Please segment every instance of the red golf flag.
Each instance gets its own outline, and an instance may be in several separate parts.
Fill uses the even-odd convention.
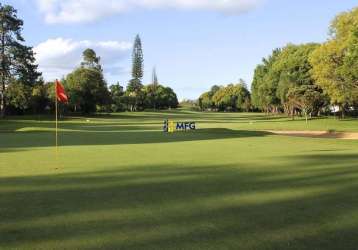
[[[65,92],[64,86],[59,82],[61,81],[56,80],[55,85],[56,83],[56,96],[58,101],[63,103],[67,103],[68,102],[68,98]]]

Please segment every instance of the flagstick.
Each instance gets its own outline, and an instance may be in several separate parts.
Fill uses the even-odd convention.
[[[55,109],[56,123],[55,121],[56,127],[55,131],[56,139],[55,147],[56,153],[56,168],[58,168],[58,108],[57,91],[57,79],[55,82]]]

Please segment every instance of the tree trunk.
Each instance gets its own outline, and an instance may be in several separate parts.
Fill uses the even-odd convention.
[[[305,110],[304,114],[305,112],[305,116],[306,124],[308,124],[308,114]]]
[[[1,43],[1,56],[0,54],[1,60],[1,67],[0,71],[1,75],[1,88],[0,113],[0,117],[3,118],[5,117],[5,111],[6,107],[5,98],[5,90],[6,74],[5,69],[6,71],[5,58],[5,38],[4,25],[2,22],[2,26]]]
[[[341,118],[344,119],[345,117],[345,110],[344,105],[342,105],[340,106],[341,112]]]
[[[1,98],[0,103],[0,118],[4,118],[5,116],[5,84],[3,83],[1,87],[2,91],[1,89],[1,95],[0,93],[1,97],[0,98]]]

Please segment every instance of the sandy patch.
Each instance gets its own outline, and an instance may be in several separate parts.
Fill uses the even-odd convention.
[[[299,137],[323,138],[343,139],[348,140],[358,140],[358,132],[338,132],[318,131],[276,131],[271,130],[267,131],[267,132],[278,135],[294,136]]]

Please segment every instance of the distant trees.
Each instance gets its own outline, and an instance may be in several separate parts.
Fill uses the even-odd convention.
[[[125,94],[123,86],[122,86],[117,82],[116,84],[112,85],[109,87],[111,100],[111,110],[114,112],[118,112],[126,110],[125,105],[127,102],[124,97],[124,93]]]
[[[246,85],[243,80],[240,79],[240,83],[236,84],[230,84],[224,87],[220,87],[216,85],[213,86],[210,91],[204,93],[199,97],[198,104],[201,110],[206,110],[229,111],[249,111],[251,108],[250,92],[248,90]]]
[[[331,38],[314,51],[310,59],[310,61],[313,66],[312,74],[317,84],[327,93],[330,98],[331,104],[339,106],[343,117],[347,108],[354,106],[358,101],[358,7],[349,12],[345,12],[337,16],[333,21],[330,28]]]
[[[318,86],[312,85],[303,85],[290,88],[289,89],[286,95],[287,97],[287,104],[294,109],[300,110],[305,117],[308,122],[308,117],[312,117],[313,114],[319,114],[319,108],[325,104],[324,99],[325,101],[325,96],[322,91]],[[295,114],[291,112],[292,117]]]
[[[64,79],[64,85],[70,97],[69,102],[69,109],[75,112],[90,113],[101,110],[101,106],[109,105],[110,101],[110,95],[108,90],[107,85],[102,72],[102,68],[100,64],[100,59],[92,49],[86,49],[83,53],[83,61],[80,67],[76,69],[71,73]]]
[[[297,115],[305,116],[307,121],[310,117],[329,111],[334,107],[338,106],[343,117],[346,112],[358,111],[358,7],[350,11],[339,14],[332,22],[330,28],[330,37],[327,42],[321,44],[311,43],[298,45],[290,44],[282,48],[276,49],[256,67],[250,93],[244,81],[240,80],[237,84],[230,84],[226,86],[215,85],[208,91],[200,95],[196,105],[202,110],[223,111],[244,111],[259,110],[268,113],[285,113],[293,118]],[[178,99],[173,89],[164,86],[158,79],[155,67],[153,71],[151,84],[143,85],[144,67],[144,58],[141,38],[137,35],[134,42],[132,54],[132,68],[131,77],[126,88],[117,83],[108,87],[104,76],[100,58],[93,49],[89,48],[83,51],[83,59],[79,67],[69,74],[62,80],[70,98],[67,110],[73,112],[90,113],[98,111],[114,112],[174,108],[178,107]],[[40,113],[52,110],[54,106],[54,92],[53,83],[45,83],[37,69],[32,48],[24,45],[24,40],[21,34],[23,21],[17,17],[17,12],[12,6],[0,4],[0,117],[6,114]],[[196,106],[191,102],[187,102],[191,106]]]
[[[311,73],[312,69],[309,59],[312,53],[319,45],[317,44],[310,44],[296,45],[290,44],[281,49],[275,49],[270,57],[263,59],[262,64],[258,65],[255,71],[252,87],[252,94],[253,104],[258,108],[267,112],[284,112],[288,115],[294,116],[297,112],[301,112],[305,113],[307,109],[302,107],[302,100],[305,99],[303,95],[307,95],[314,90],[315,95],[320,97],[322,101],[315,101],[316,106],[311,108],[313,112],[318,113],[324,103],[324,97],[322,89],[316,85]]]
[[[156,70],[154,67],[152,74],[152,83],[145,87],[144,90],[146,94],[146,105],[153,108],[155,110],[159,101],[158,90],[159,84]]]
[[[34,54],[32,48],[23,45],[24,39],[21,34],[23,23],[23,21],[17,17],[17,11],[12,6],[6,5],[2,5],[0,2],[0,116],[5,117],[6,108],[8,103],[17,109],[27,109],[28,107],[29,94],[31,90],[30,87],[33,86],[41,74],[37,72],[37,65],[33,62],[35,62]]]
[[[279,99],[276,94],[278,86],[277,73],[272,70],[274,65],[278,59],[279,55],[280,55],[281,51],[280,49],[275,49],[272,54],[266,60],[264,57],[262,64],[258,65],[256,69],[255,69],[253,81],[251,89],[252,101],[255,107],[263,111],[268,112],[273,112],[277,111],[277,108],[279,103]]]
[[[283,112],[294,117],[295,114],[301,114],[306,117],[319,114],[321,111],[329,109],[329,105],[336,105],[340,107],[342,116],[344,116],[345,111],[356,107],[358,102],[358,7],[350,12],[342,13],[335,18],[331,25],[330,31],[332,36],[326,43],[320,44],[311,44],[296,45],[290,44],[281,49],[275,49],[272,54],[267,58],[263,59],[262,63],[256,67],[251,90],[252,94],[252,102],[255,107],[266,112]]]
[[[155,109],[176,108],[178,105],[178,100],[176,95],[172,89],[159,84],[157,73],[155,68],[153,69],[152,78],[152,82],[146,86],[141,83],[144,75],[144,61],[142,43],[139,35],[137,35],[134,42],[132,57],[132,79],[130,80],[126,89],[120,96],[113,94],[118,92],[111,88],[111,94],[113,99],[112,110],[123,110],[121,109],[132,111],[148,109]]]
[[[157,109],[176,108],[178,105],[178,100],[174,91],[170,88],[159,84],[157,73],[155,67],[153,70],[151,83],[143,86],[142,81],[144,74],[144,61],[142,43],[139,35],[137,35],[134,42],[132,57],[132,78],[129,82],[125,91],[124,92],[123,87],[117,85],[110,88],[112,99],[112,110],[115,111],[125,110],[134,111],[148,109]]]
[[[83,51],[81,65],[61,80],[65,86],[69,99],[69,103],[65,105],[61,105],[61,110],[66,111],[86,114],[97,112],[113,112],[130,111],[150,109],[159,109],[176,108],[178,105],[178,99],[173,89],[164,86],[159,83],[158,77],[155,69],[153,68],[152,83],[145,85],[142,84],[143,71],[143,55],[139,36],[137,36],[134,46],[133,55],[133,66],[132,79],[130,80],[126,89],[117,82],[117,83],[108,87],[104,77],[100,58],[93,49],[89,48]],[[42,113],[53,110],[54,106],[54,82],[44,83],[43,79],[39,78],[32,84],[26,84],[25,73],[19,78],[10,77],[9,81],[13,84],[7,84],[6,92],[4,96],[4,100],[8,105],[8,111],[12,114],[35,113]]]

